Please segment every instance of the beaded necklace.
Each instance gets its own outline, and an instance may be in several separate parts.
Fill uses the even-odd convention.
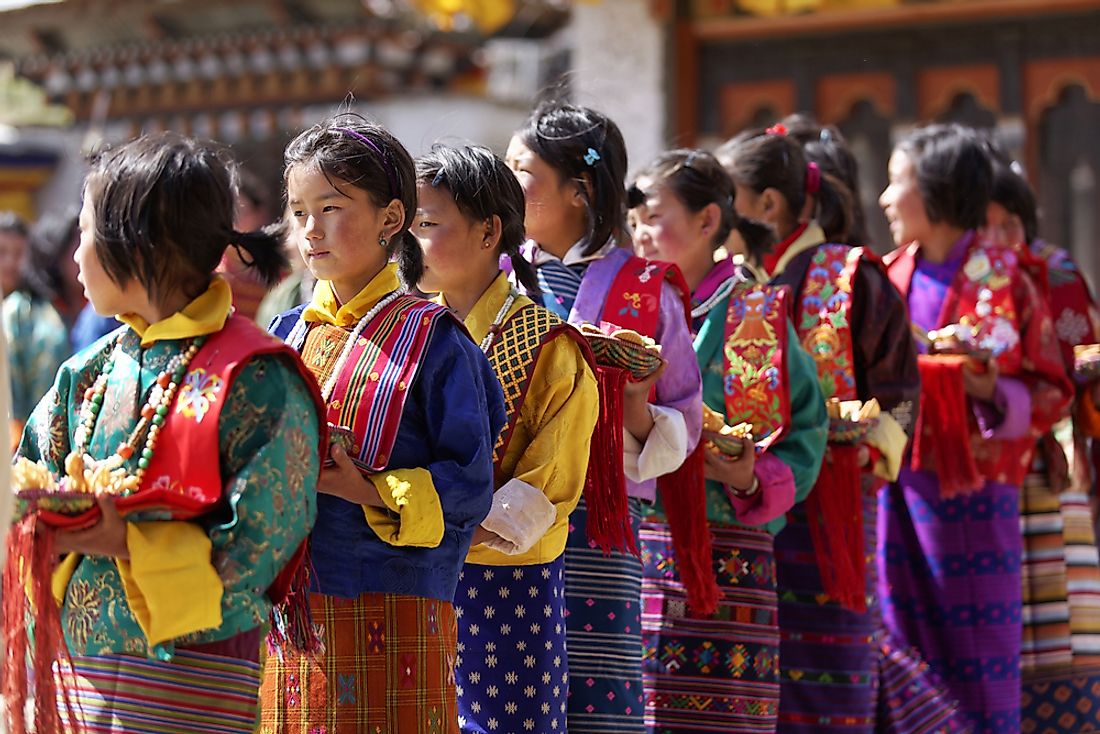
[[[483,353],[487,354],[495,339],[500,334],[503,321],[509,310],[518,296],[517,290],[511,288],[507,298],[490,326],[487,334],[480,344],[480,348]]]
[[[163,370],[158,374],[144,406],[141,408],[139,421],[126,441],[120,444],[105,463],[109,468],[119,467],[133,456],[144,433],[145,438],[132,481],[128,483],[128,489],[135,490],[139,488],[154,454],[157,441],[169,408],[190,363],[206,341],[208,336],[199,336],[191,341],[188,347],[171,358]],[[92,386],[86,390],[80,410],[80,422],[74,434],[74,449],[66,460],[66,471],[71,476],[83,470],[89,444],[103,406],[105,392],[119,346],[117,341],[115,346]]]
[[[719,302],[730,294],[738,280],[738,277],[732,277],[721,285],[710,297],[691,310],[691,316],[693,320],[705,315],[709,313]]]

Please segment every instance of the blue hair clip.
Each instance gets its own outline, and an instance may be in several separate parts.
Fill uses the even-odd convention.
[[[601,160],[600,154],[593,148],[589,147],[583,158],[585,162],[588,166],[593,166],[597,162]]]

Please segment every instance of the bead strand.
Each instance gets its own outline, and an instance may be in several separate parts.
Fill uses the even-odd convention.
[[[518,296],[517,290],[512,289],[488,330],[487,334],[480,344],[480,348],[482,352],[487,354],[495,338],[500,333],[503,320]]]

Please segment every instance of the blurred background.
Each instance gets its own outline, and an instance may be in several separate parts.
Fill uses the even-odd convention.
[[[66,0],[50,2],[0,0],[0,210],[14,210],[30,221],[77,204],[87,151],[147,131],[170,129],[227,142],[257,181],[265,217],[278,210],[281,150],[292,134],[322,116],[346,108],[370,114],[392,129],[416,155],[438,139],[474,140],[501,150],[536,98],[549,89],[610,113],[626,134],[632,160],[639,165],[672,144],[714,145],[740,130],[802,111],[841,128],[858,154],[873,242],[885,249],[891,240],[875,201],[886,180],[886,162],[894,140],[916,123],[949,119],[992,130],[1021,163],[1041,199],[1043,237],[1070,249],[1095,285],[1100,279],[1097,212],[1100,206],[1100,0],[510,0]]]

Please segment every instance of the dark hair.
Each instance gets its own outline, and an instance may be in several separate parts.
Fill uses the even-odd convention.
[[[24,238],[28,238],[28,227],[26,222],[22,216],[12,210],[0,211],[0,233],[11,234]]]
[[[340,183],[352,185],[366,192],[375,206],[383,209],[396,199],[404,206],[404,220],[399,231],[388,241],[387,252],[398,259],[400,276],[407,288],[414,289],[423,274],[423,258],[419,243],[410,230],[417,206],[414,163],[406,148],[383,126],[355,113],[344,113],[323,121],[299,134],[287,147],[284,154],[284,180],[294,166],[316,165],[334,188],[342,193]],[[373,243],[362,243],[366,246],[377,246]]]
[[[712,247],[716,249],[725,243],[732,231],[736,229],[744,241],[751,259],[756,260],[773,245],[773,235],[770,228],[759,222],[738,216],[734,206],[736,193],[732,179],[714,156],[704,150],[676,149],[663,153],[634,176],[636,181],[644,177],[667,187],[691,212],[697,212],[712,204],[718,205],[721,216],[719,226],[712,240]],[[635,208],[644,203],[647,192],[641,191],[635,182],[628,190],[628,207]]]
[[[744,132],[723,144],[716,154],[734,181],[757,192],[762,192],[769,188],[777,190],[786,202],[791,213],[797,218],[807,204],[807,178],[810,161],[797,140],[782,132],[774,132],[770,128]],[[814,218],[822,227],[828,240],[847,243],[853,222],[853,194],[843,182],[825,170],[821,170],[818,189],[814,196]]]
[[[283,246],[272,237],[262,232],[239,233],[233,228],[237,165],[221,149],[171,132],[144,136],[98,155],[86,180],[85,196],[90,196],[94,206],[96,254],[110,278],[121,286],[133,278],[147,289],[152,299],[159,300],[175,289],[194,296],[207,286],[228,245],[237,247],[245,264],[256,269],[260,277],[269,284],[275,282],[288,264]]]
[[[1027,180],[1010,166],[998,161],[993,164],[993,183],[991,201],[1001,205],[1007,212],[1020,218],[1024,229],[1026,242],[1031,243],[1038,235],[1038,218],[1037,203],[1032,189]]]
[[[606,116],[592,109],[558,102],[544,102],[537,107],[516,134],[529,149],[559,173],[563,180],[577,181],[586,203],[588,230],[584,239],[584,255],[592,255],[614,237],[621,246],[629,245],[625,219],[626,209],[625,180],[627,169],[627,151],[621,132],[616,124]]]
[[[918,185],[929,221],[936,223],[942,222],[965,230],[976,229],[983,225],[993,188],[993,172],[989,153],[978,133],[957,124],[934,124],[917,129],[900,142],[896,148],[910,158],[914,166]]]
[[[509,256],[518,281],[529,295],[539,293],[538,283],[534,267],[518,252],[525,239],[524,221],[525,201],[523,190],[518,180],[506,163],[486,148],[478,146],[453,147],[435,144],[429,152],[417,158],[415,164],[417,181],[438,188],[444,188],[450,193],[461,213],[472,221],[484,221],[496,216],[500,218],[501,228],[499,251]]]
[[[70,258],[78,243],[78,214],[74,209],[59,213],[50,213],[39,218],[28,232],[27,256],[23,264],[20,288],[41,299],[51,301],[68,297],[66,290],[76,284],[67,284],[60,265],[66,258]]]
[[[860,186],[858,163],[841,131],[833,125],[821,125],[807,115],[795,114],[784,118],[781,124],[786,126],[788,135],[800,143],[808,160],[816,163],[824,173],[831,175],[845,185],[852,197],[851,220],[846,244],[857,245],[866,244],[866,217],[859,198]]]

